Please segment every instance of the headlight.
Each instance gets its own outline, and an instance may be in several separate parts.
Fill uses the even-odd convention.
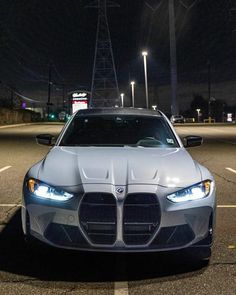
[[[204,198],[208,196],[211,190],[212,182],[213,181],[207,180],[192,186],[176,192],[172,194],[167,196],[167,199],[173,202],[178,203],[182,202],[198,200]]]
[[[66,192],[58,190],[46,184],[41,182],[34,179],[29,179],[27,182],[27,186],[30,192],[36,196],[37,197],[44,199],[46,199],[58,201],[66,201],[72,198],[74,194],[70,194]]]

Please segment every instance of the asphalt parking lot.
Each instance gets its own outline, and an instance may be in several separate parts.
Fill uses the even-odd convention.
[[[193,262],[181,251],[171,253],[129,254],[84,253],[73,251],[66,251],[38,245],[32,247],[25,243],[21,230],[20,213],[21,193],[23,177],[30,166],[41,159],[48,151],[47,147],[36,145],[34,138],[37,134],[46,133],[58,134],[63,125],[47,124],[32,125],[8,128],[0,128],[0,294],[114,294],[118,295],[155,294],[236,294],[236,125],[224,126],[218,125],[196,126],[177,125],[176,130],[180,136],[191,135],[200,135],[204,137],[204,144],[198,148],[189,149],[192,157],[208,168],[215,177],[217,189],[217,218],[216,237],[210,262]]]

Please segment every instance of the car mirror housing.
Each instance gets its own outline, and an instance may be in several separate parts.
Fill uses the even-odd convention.
[[[54,145],[55,141],[54,142],[55,137],[53,135],[49,134],[39,134],[41,135],[37,135],[36,138],[36,142],[40,145],[45,145],[50,146]]]
[[[189,147],[194,147],[202,145],[203,141],[203,138],[199,136],[186,136],[186,138],[185,136],[183,140],[184,144],[184,147],[188,148]]]

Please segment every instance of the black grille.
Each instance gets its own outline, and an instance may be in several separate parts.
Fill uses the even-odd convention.
[[[91,193],[85,195],[80,206],[79,215],[80,224],[84,231],[87,235],[90,241],[95,244],[106,244],[111,245],[115,242],[116,238],[116,200],[112,194],[96,193]]]
[[[124,204],[124,218],[123,225],[124,223],[123,236],[124,242],[128,245],[140,245],[147,244],[153,235],[156,231],[160,223],[160,209],[158,201],[156,195],[148,194],[131,194],[126,197]]]

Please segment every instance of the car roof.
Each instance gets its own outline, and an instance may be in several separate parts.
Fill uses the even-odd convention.
[[[147,116],[153,116],[162,117],[162,116],[161,112],[157,111],[139,108],[91,108],[89,109],[83,110],[79,110],[76,114],[76,118],[77,116],[90,115],[128,115]]]

